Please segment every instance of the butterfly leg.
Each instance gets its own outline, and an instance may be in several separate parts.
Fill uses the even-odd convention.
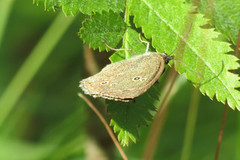
[[[128,50],[132,52],[133,56],[134,54],[134,53],[132,49],[116,49],[111,47],[107,44],[105,40],[103,41],[106,46],[110,49],[116,51],[124,51]]]
[[[146,43],[147,45],[147,47],[145,53],[148,53],[149,47],[149,42],[142,40],[141,35],[141,33],[139,33],[139,38],[142,43]]]

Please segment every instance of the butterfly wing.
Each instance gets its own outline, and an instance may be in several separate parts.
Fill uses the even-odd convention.
[[[94,97],[101,97],[109,99],[124,101],[128,101],[133,99],[137,97],[145,92],[156,82],[163,72],[165,67],[165,63],[163,58],[160,54],[156,53],[149,53],[151,54],[146,54],[133,57],[133,58],[110,64],[105,67],[98,73],[88,78],[84,79],[80,82],[80,86],[86,94],[92,95]]]

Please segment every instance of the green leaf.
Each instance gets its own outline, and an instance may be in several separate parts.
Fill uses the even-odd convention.
[[[146,48],[146,44],[143,43],[139,41],[139,33],[134,30],[128,27],[124,34],[123,38],[123,42],[121,50],[122,49],[131,49],[131,52],[130,50],[120,51],[115,52],[110,58],[111,62],[116,62],[122,60],[127,59],[135,55],[137,55],[145,53]]]
[[[151,112],[156,110],[156,107],[153,105],[158,101],[160,86],[159,84],[155,84],[154,86],[150,88],[147,92],[140,96],[135,99],[135,101],[127,102],[129,103],[112,101],[107,101],[108,105],[108,112],[112,114],[112,117],[110,125],[113,126],[114,132],[118,132],[118,139],[121,143],[124,146],[129,144],[130,138],[134,143],[139,138],[138,129],[139,126],[146,125],[151,121],[153,117]]]
[[[201,0],[201,5],[200,9],[201,13],[203,13],[211,20],[212,24],[216,26],[216,29],[220,32],[230,41],[232,41],[236,46],[237,41],[240,24],[240,1],[238,0],[223,0],[211,1],[203,0],[202,2]]]
[[[111,101],[107,101],[108,105],[108,112],[112,114],[112,117],[110,125],[113,126],[114,132],[118,134],[118,139],[123,146],[128,145],[130,140],[136,143],[137,139],[139,138],[138,131],[138,127],[149,124],[147,123],[152,120],[152,114],[156,107],[154,105],[158,100],[160,93],[160,85],[156,84],[149,89],[146,93],[135,99],[135,100],[128,103]],[[134,29],[128,28],[125,33],[123,39],[123,48],[132,48],[133,53],[128,50],[122,51],[117,52],[110,57],[111,62],[117,62],[117,61],[129,58],[134,54],[136,55],[145,53],[146,48],[145,44],[139,41],[139,34]]]
[[[115,12],[123,12],[125,5],[125,0],[96,0],[98,1],[92,0],[33,0],[33,3],[37,5],[44,4],[45,10],[49,11],[51,10],[55,12],[55,10],[61,7],[65,15],[75,15],[77,14],[79,10],[84,14],[86,14],[90,15],[97,12],[100,13],[102,13],[102,11],[109,11],[111,10]]]
[[[175,59],[179,60],[175,62],[176,66],[176,70],[180,73],[185,73],[187,79],[200,84],[200,91],[208,96],[212,99],[215,94],[217,100],[223,103],[227,102],[232,109],[238,108],[240,111],[240,93],[236,88],[240,87],[239,78],[236,74],[231,73],[229,70],[234,70],[239,68],[239,64],[235,61],[239,60],[231,55],[225,53],[232,51],[228,43],[214,40],[220,35],[212,29],[204,29],[200,27],[204,25],[208,22],[201,14],[190,14],[195,9],[189,4],[183,2],[185,1],[164,1],[160,3],[156,1],[137,0],[131,2],[131,13],[134,17],[134,22],[137,27],[141,27],[144,33],[147,38],[152,38],[152,44],[157,51],[163,52],[164,50],[171,53],[177,46],[182,39],[185,43],[184,48],[180,48],[176,54]],[[176,63],[180,61],[182,63]]]
[[[79,32],[79,36],[83,39],[84,43],[88,43],[90,47],[96,49],[97,47],[101,51],[108,49],[104,42],[105,41],[109,46],[114,47],[122,40],[122,37],[124,33],[126,25],[125,24],[123,19],[119,14],[112,12],[103,12],[102,14],[96,13],[97,14],[91,16],[90,19],[86,19],[83,23],[82,27]]]

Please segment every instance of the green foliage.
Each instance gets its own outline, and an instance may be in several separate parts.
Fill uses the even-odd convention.
[[[155,102],[156,104],[160,95],[159,91],[161,90],[159,85],[156,84],[151,88],[144,94],[134,100],[128,103],[111,101],[108,101],[108,112],[111,113],[112,117],[110,125],[113,126],[114,132],[119,132],[118,136],[118,140],[120,141],[123,146],[128,145],[130,138],[134,143],[139,138],[138,129],[139,126],[146,125],[152,120],[152,111],[156,111]],[[122,48],[131,48],[132,52],[128,50],[124,51],[118,51],[110,57],[111,62],[116,62],[124,59],[129,58],[134,54],[136,55],[144,53],[146,49],[146,45],[139,41],[139,35],[134,29],[128,28],[124,34],[123,39],[123,43]]]
[[[94,14],[88,19],[85,20],[79,33],[84,42],[88,44],[94,49],[99,48],[100,51],[107,49],[103,42],[106,41],[109,46],[114,47],[120,45],[121,37],[122,41],[121,48],[132,49],[134,54],[141,54],[145,53],[145,45],[138,40],[138,33],[144,33],[144,36],[151,42],[153,48],[157,51],[171,53],[176,49],[175,56],[175,69],[181,74],[185,73],[186,79],[192,81],[194,86],[199,88],[202,94],[206,95],[212,99],[216,95],[216,99],[224,104],[227,102],[231,108],[240,110],[240,92],[236,89],[240,87],[239,76],[229,71],[239,69],[238,59],[228,52],[231,52],[230,43],[217,40],[224,35],[232,44],[236,44],[237,32],[240,22],[239,18],[240,13],[239,8],[231,5],[229,5],[233,2],[239,7],[239,2],[237,1],[228,2],[229,6],[224,3],[227,1],[218,1],[214,11],[209,10],[209,6],[205,1],[202,2],[200,9],[202,14],[198,13],[198,5],[187,3],[183,0],[176,1],[176,0],[161,1],[155,0],[131,0],[126,2],[126,7],[124,1],[115,1],[106,3],[102,1],[98,3],[94,3],[90,1],[83,7],[84,1],[63,1],[53,2],[45,1],[45,8],[48,9],[62,6],[63,10],[66,15],[72,14],[75,15],[78,9],[83,13],[88,14],[99,12]],[[118,137],[123,145],[127,145],[130,139],[135,142],[138,136],[137,126],[147,123],[145,121],[149,120],[150,110],[153,110],[154,101],[149,101],[150,97],[143,95],[143,100],[136,99],[136,103],[129,103],[113,102],[109,103],[109,112],[113,114],[111,122],[115,132],[119,133]],[[109,58],[114,62],[128,58],[133,55],[129,50],[117,52]],[[205,27],[209,23],[217,28]],[[38,5],[42,1],[33,1]],[[124,15],[118,11],[125,11]],[[116,4],[121,4],[119,9]],[[111,5],[110,9],[105,7]],[[140,108],[147,106],[151,108]],[[214,5],[209,5],[212,9]],[[143,114],[143,110],[148,113]],[[142,119],[137,118],[142,116]]]
[[[111,10],[115,12],[122,12],[124,9],[125,4],[125,0],[96,0],[98,1],[94,0],[33,0],[33,3],[37,5],[44,4],[45,10],[50,11],[50,10],[55,11],[59,8],[62,7],[62,9],[65,15],[75,15],[77,14],[79,10],[84,14],[88,14],[89,15],[96,12],[101,13],[103,12],[101,11],[109,11]]]
[[[155,3],[152,1],[146,3],[139,0],[138,2],[134,1],[132,4],[132,15],[134,15],[134,21],[137,26],[141,26],[147,38],[152,38],[152,44],[159,52],[166,51],[171,52],[176,48],[178,43],[182,40],[186,42],[184,48],[180,48],[184,53],[176,52],[176,59],[179,59],[187,65],[176,64],[176,70],[180,73],[186,73],[186,78],[195,83],[200,83],[200,90],[203,94],[207,94],[212,99],[216,95],[217,100],[223,103],[227,100],[230,107],[234,109],[236,107],[240,108],[240,100],[239,102],[240,92],[234,89],[240,87],[240,84],[238,76],[227,71],[237,69],[239,66],[237,59],[233,56],[224,53],[231,51],[228,43],[214,40],[218,37],[219,33],[213,31],[213,29],[204,29],[200,28],[208,22],[199,14],[190,14],[188,13],[194,9],[189,4],[178,1],[166,1],[162,3]],[[170,13],[169,10],[163,9],[170,6],[174,6],[174,12]],[[191,30],[188,29],[186,24],[189,20],[191,24]],[[201,74],[204,78],[204,79],[197,75],[196,72]],[[145,16],[149,15],[148,18],[142,18],[145,12]],[[224,68],[221,72],[222,62],[224,64]],[[148,23],[147,19],[151,19],[152,22]],[[155,22],[160,24],[153,25],[154,21]],[[187,39],[184,34],[188,34]],[[182,31],[187,30],[187,33]]]
[[[91,16],[90,19],[86,19],[83,23],[82,27],[79,32],[80,37],[82,38],[85,43],[89,44],[90,47],[96,49],[97,47],[101,51],[108,49],[106,45],[105,46],[104,41],[109,45],[115,47],[122,39],[123,34],[126,27],[122,17],[118,14],[113,12],[103,12],[102,14],[96,13],[97,14]]]
[[[137,55],[145,53],[146,48],[146,44],[143,43],[139,41],[139,33],[134,30],[130,28],[128,28],[125,32],[123,38],[122,50],[123,49],[130,49],[132,50],[118,51],[110,57],[110,59],[112,62],[116,62],[125,59],[127,59],[134,55]]]
[[[107,101],[108,105],[108,112],[111,113],[112,117],[110,125],[113,126],[114,132],[119,132],[118,136],[118,140],[121,141],[122,146],[128,145],[130,139],[134,142],[136,143],[137,138],[139,138],[138,129],[139,126],[144,125],[148,125],[148,124],[152,119],[152,111],[155,111],[156,109],[154,105],[157,101],[159,96],[160,96],[159,89],[160,91],[160,86],[161,85],[157,84],[152,87],[145,93],[137,98],[135,100],[128,103],[112,101]]]
[[[239,16],[240,18],[240,9],[239,11],[240,5],[240,1],[238,0],[231,0],[225,1],[227,0],[222,0],[212,1],[202,0],[201,2],[200,11],[206,15],[211,21],[211,24],[215,26],[219,32],[223,33],[224,37],[236,45],[237,41],[238,34],[240,23]]]

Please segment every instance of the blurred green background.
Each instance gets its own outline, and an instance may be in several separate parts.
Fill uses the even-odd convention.
[[[80,90],[78,86],[80,80],[88,76],[85,67],[86,61],[84,60],[83,45],[77,34],[84,16],[79,14],[72,22],[28,85],[0,129],[0,160],[25,160],[54,159],[58,160],[65,159],[121,159],[119,154],[100,121],[84,102],[77,95]],[[9,15],[0,46],[0,97],[2,95],[19,69],[58,15],[62,14],[61,10],[54,13],[50,12],[45,12],[43,7],[34,6],[31,1],[13,1],[12,8]],[[175,95],[172,100],[162,132],[154,159],[164,159],[175,160],[181,157],[189,104],[193,88],[191,84],[185,81]],[[201,95],[190,158],[202,160],[214,159],[214,157],[224,109],[224,105]],[[238,111],[229,110],[219,159],[240,159],[240,133],[239,124],[240,120]],[[144,126],[140,128],[140,138],[136,144],[132,143],[124,149],[129,159],[141,159],[145,145],[150,126]],[[95,52],[94,55],[100,69],[107,63],[109,54]],[[106,109],[102,102],[97,100],[92,100],[109,121],[109,116],[106,115]],[[4,110],[4,106],[0,106],[0,111]],[[67,19],[72,17],[64,17]],[[7,100],[11,101],[11,97]]]

